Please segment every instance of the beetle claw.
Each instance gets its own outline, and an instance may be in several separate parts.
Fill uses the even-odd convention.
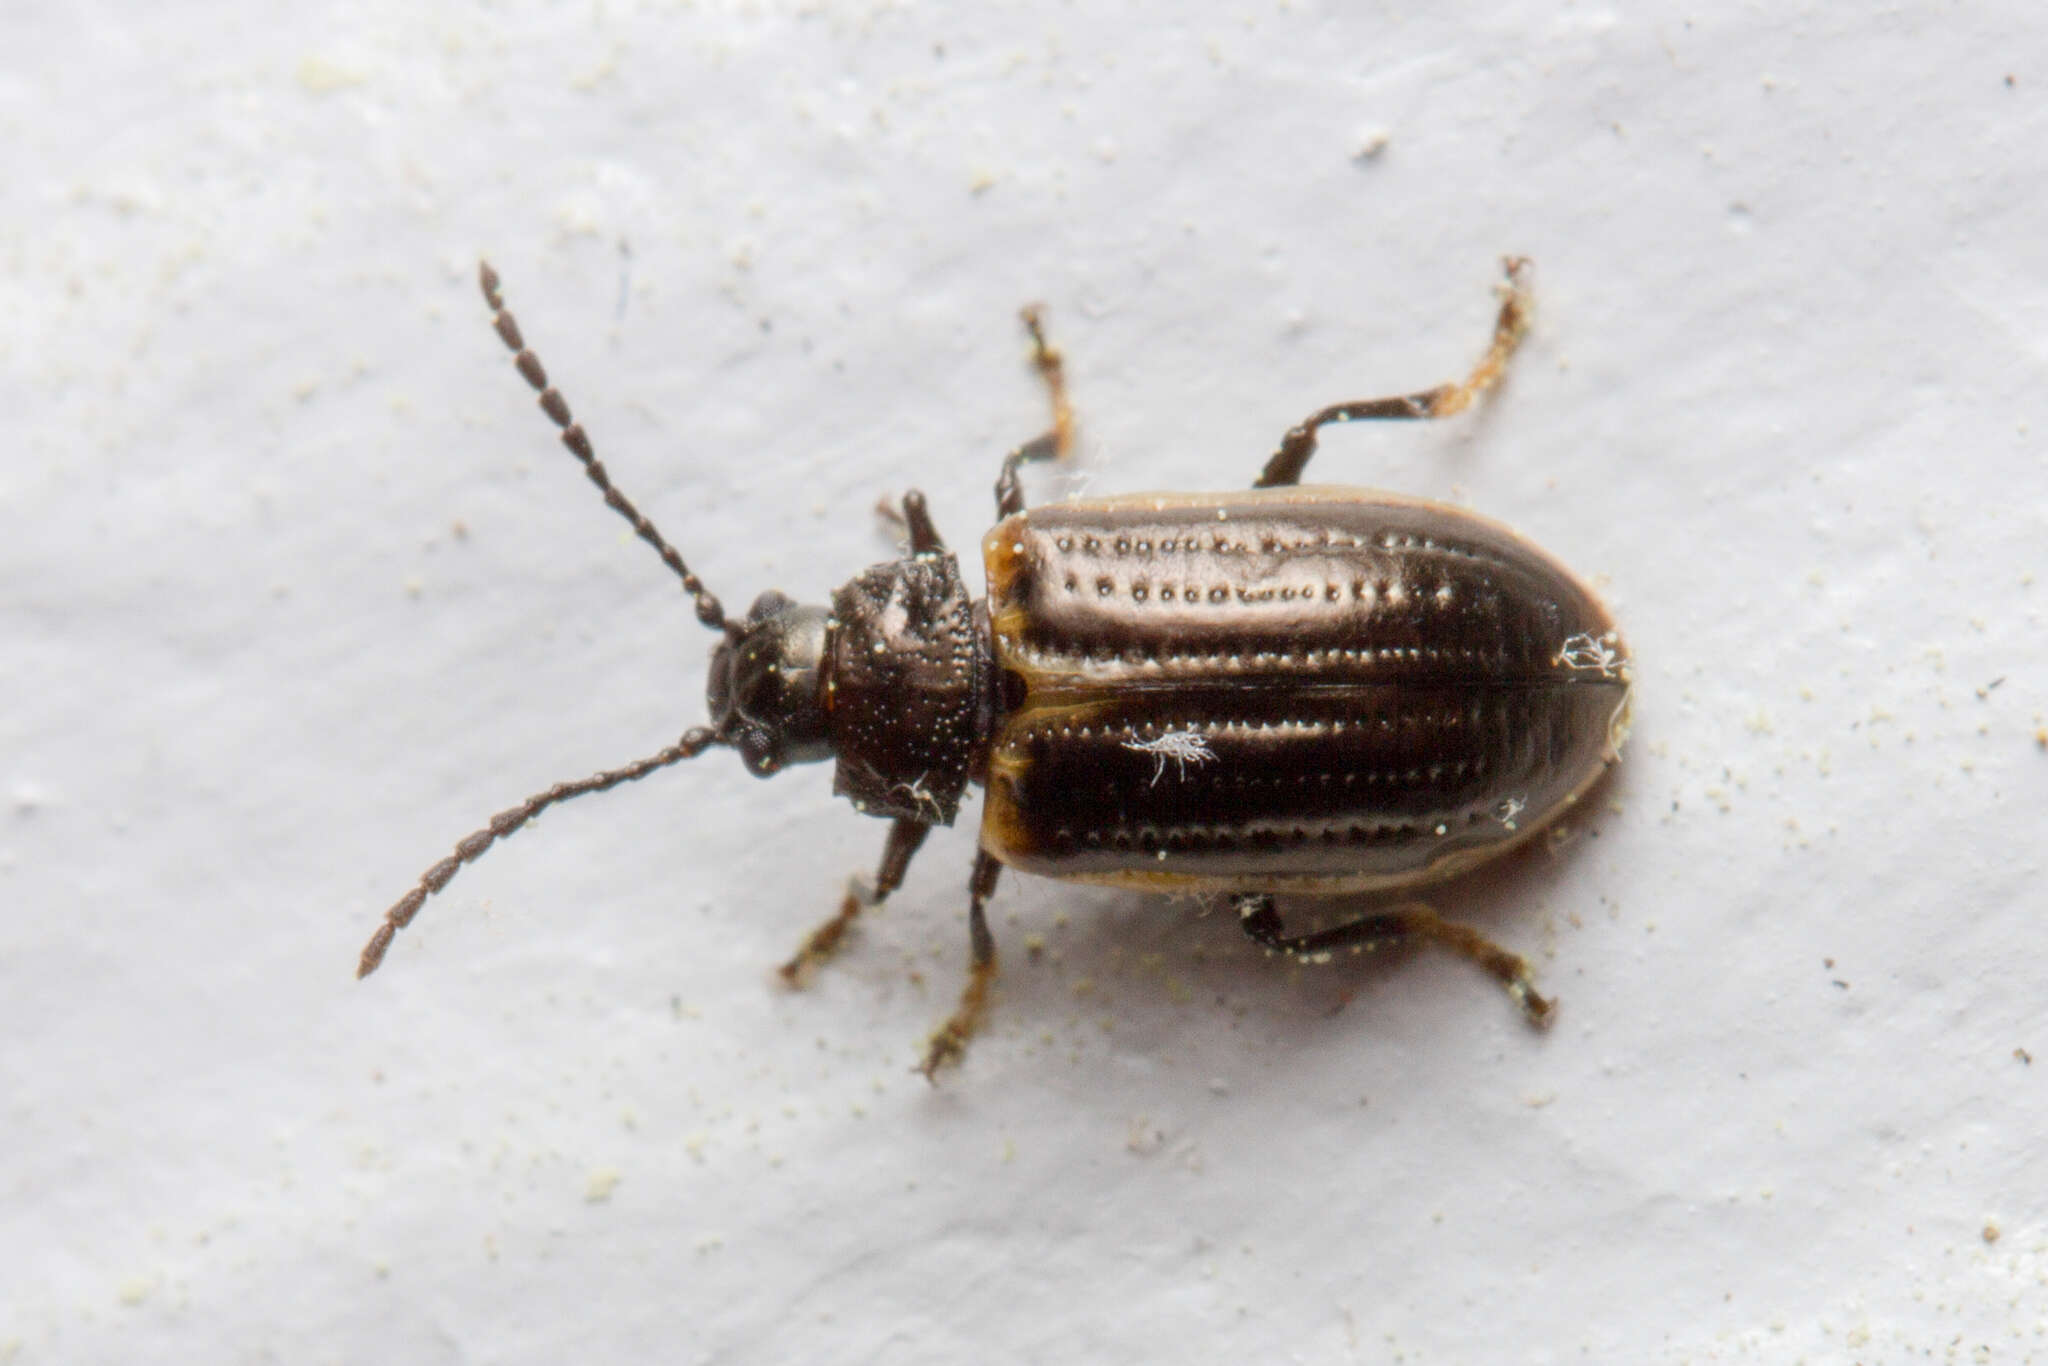
[[[928,1043],[924,1059],[912,1070],[923,1075],[927,1082],[936,1087],[939,1071],[958,1065],[964,1056],[966,1039],[964,1033],[955,1022],[950,1021],[934,1033]]]
[[[1555,1003],[1537,992],[1527,979],[1525,965],[1523,974],[1508,984],[1508,991],[1511,998],[1520,1009],[1531,1026],[1540,1030],[1549,1028],[1554,1018]]]

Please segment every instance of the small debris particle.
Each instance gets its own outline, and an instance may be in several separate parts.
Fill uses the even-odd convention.
[[[1360,135],[1358,148],[1353,154],[1352,160],[1361,163],[1369,163],[1378,159],[1386,150],[1390,143],[1390,134],[1386,129],[1375,127],[1364,130]]]
[[[587,1180],[584,1198],[586,1203],[595,1204],[607,1202],[621,1179],[621,1174],[616,1168],[600,1168],[591,1172]]]
[[[301,89],[310,94],[323,95],[364,85],[367,79],[363,73],[322,57],[309,55],[302,58],[296,72],[296,80]]]
[[[1994,1244],[1998,1241],[2001,1235],[2001,1229],[1995,1221],[1987,1221],[1983,1227],[1981,1235],[1983,1240],[1987,1245]]]
[[[2022,1046],[2016,1046],[2012,1052],[2012,1056],[2024,1065],[2031,1065],[2033,1060],[2030,1052]]]

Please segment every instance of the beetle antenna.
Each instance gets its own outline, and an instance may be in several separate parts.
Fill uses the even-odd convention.
[[[606,503],[630,523],[638,536],[652,546],[694,599],[697,618],[714,631],[726,625],[721,603],[688,568],[681,557],[644,514],[614,486],[583,428],[573,418],[565,399],[549,382],[544,368],[535,353],[527,348],[513,315],[504,307],[498,275],[487,261],[480,262],[479,283],[486,302],[493,313],[493,327],[511,352],[518,372],[539,395],[539,406],[559,429],[561,442],[582,464],[588,477],[603,492]]]
[[[357,975],[359,979],[377,970],[398,930],[410,924],[429,896],[443,890],[463,865],[474,861],[497,841],[512,834],[549,807],[576,797],[639,779],[662,768],[694,757],[721,740],[717,732],[700,726],[685,733],[677,743],[623,767],[600,772],[586,779],[558,784],[491,818],[487,825],[458,843],[453,854],[432,865],[412,888],[393,905],[361,953]]]

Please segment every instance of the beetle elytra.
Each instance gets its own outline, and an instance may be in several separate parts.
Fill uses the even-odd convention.
[[[1288,432],[1248,492],[1138,494],[1025,508],[1020,468],[1068,454],[1075,436],[1061,362],[1033,309],[1023,314],[1054,414],[1050,430],[1006,456],[995,487],[999,523],[982,540],[987,596],[976,601],[916,490],[901,500],[907,555],[861,572],[821,607],[765,592],[734,621],[645,516],[618,490],[504,305],[488,263],[479,278],[499,335],[585,473],[680,580],[702,624],[720,633],[706,690],[711,722],[631,765],[557,785],[492,818],[394,904],[360,956],[359,977],[376,970],[397,931],[468,862],[550,806],[727,746],[763,778],[792,763],[835,760],[835,791],[891,825],[873,882],[854,885],[781,972],[794,986],[833,953],[856,918],[895,890],[932,827],[953,824],[969,784],[986,788],[969,890],[970,974],[957,1009],[930,1037],[920,1068],[928,1078],[958,1060],[985,1016],[997,961],[984,910],[1003,869],[1146,890],[1228,896],[1248,937],[1266,950],[1313,962],[1419,939],[1439,943],[1493,973],[1534,1023],[1551,1013],[1521,957],[1411,901],[1308,934],[1287,934],[1275,897],[1399,892],[1461,874],[1525,842],[1577,801],[1618,756],[1629,717],[1630,656],[1600,600],[1556,560],[1502,525],[1452,506],[1358,488],[1301,486],[1320,427],[1358,420],[1440,418],[1463,411],[1498,379],[1528,324],[1527,263],[1512,257],[1489,349],[1465,380],[1402,396],[1327,406]]]

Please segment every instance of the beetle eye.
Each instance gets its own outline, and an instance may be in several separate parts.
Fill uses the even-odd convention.
[[[782,765],[780,746],[765,727],[749,724],[741,727],[733,742],[750,773],[758,777],[766,777],[778,772]]]

